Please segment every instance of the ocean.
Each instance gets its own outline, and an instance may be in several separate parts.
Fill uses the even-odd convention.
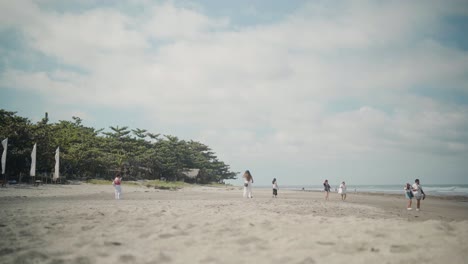
[[[424,191],[427,195],[442,196],[468,196],[468,184],[443,184],[439,185],[435,184],[430,184],[426,185],[421,185]],[[359,192],[377,193],[400,194],[404,194],[404,185],[347,185],[347,189],[348,193]],[[303,188],[307,191],[323,191],[323,185],[285,185],[280,187],[279,185],[280,189],[297,190],[302,190]],[[333,192],[338,186],[331,185]],[[262,188],[272,188],[265,186],[256,186]]]

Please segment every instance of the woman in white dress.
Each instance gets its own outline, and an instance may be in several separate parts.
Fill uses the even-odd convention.
[[[244,180],[244,190],[243,197],[246,198],[253,198],[252,194],[252,190],[253,178],[249,170],[246,170],[243,176]]]
[[[344,181],[340,184],[338,191],[339,194],[341,194],[342,201],[345,201],[346,197],[346,194],[347,188]]]

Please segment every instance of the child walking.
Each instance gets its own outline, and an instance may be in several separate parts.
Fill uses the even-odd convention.
[[[273,186],[272,189],[273,187],[273,196],[271,197],[276,198],[277,198],[277,194],[279,187],[278,189],[278,185],[275,177],[272,182]]]
[[[338,189],[338,193],[341,194],[342,200],[343,201],[347,200],[346,199],[346,195],[347,189],[345,182],[343,181],[340,185]]]
[[[120,174],[117,174],[115,178],[112,183],[115,189],[115,199],[120,199],[121,197],[122,192],[121,187],[121,178],[122,178]]]
[[[412,188],[410,184],[411,183],[406,183],[405,188],[404,186],[405,196],[408,201],[407,206],[407,210],[412,210],[412,199],[413,197]]]

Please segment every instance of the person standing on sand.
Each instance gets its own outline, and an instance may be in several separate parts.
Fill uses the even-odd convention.
[[[345,201],[346,197],[346,194],[347,188],[344,181],[340,184],[340,185],[338,189],[338,193],[341,194],[342,201]]]
[[[407,206],[407,210],[412,210],[412,200],[413,196],[412,189],[410,183],[406,183],[406,186],[404,188],[405,192],[405,196],[408,201]]]
[[[119,200],[121,197],[122,190],[121,189],[121,178],[122,178],[120,174],[117,174],[115,178],[112,183],[115,189],[115,199]]]
[[[420,184],[420,183],[419,179],[416,179],[414,184],[412,186],[412,192],[414,196],[417,201],[417,211],[420,211],[420,203],[421,199],[425,200],[425,194]]]
[[[244,190],[243,197],[246,198],[253,198],[252,194],[252,190],[253,178],[249,170],[246,170],[243,176],[244,180]]]
[[[328,182],[328,180],[325,180],[324,184],[323,182],[324,188],[324,190],[326,193],[325,199],[328,200],[329,200],[329,195],[331,188],[331,187]]]
[[[279,188],[275,177],[272,182],[273,186],[273,198],[277,198],[277,192]]]

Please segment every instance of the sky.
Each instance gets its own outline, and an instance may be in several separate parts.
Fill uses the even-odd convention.
[[[52,121],[71,120],[72,115],[82,118],[85,125],[100,128],[118,125],[144,129],[156,133],[173,135],[185,140],[197,140],[209,146],[235,173],[250,170],[257,185],[268,185],[275,176],[280,185],[320,185],[326,178],[335,185],[344,180],[349,184],[404,184],[420,177],[422,184],[468,184],[468,1],[304,1],[242,0],[234,1],[200,0],[149,1],[145,0],[111,1],[86,0],[76,1],[46,0],[29,1],[0,1],[0,107],[37,122],[47,111]]]

